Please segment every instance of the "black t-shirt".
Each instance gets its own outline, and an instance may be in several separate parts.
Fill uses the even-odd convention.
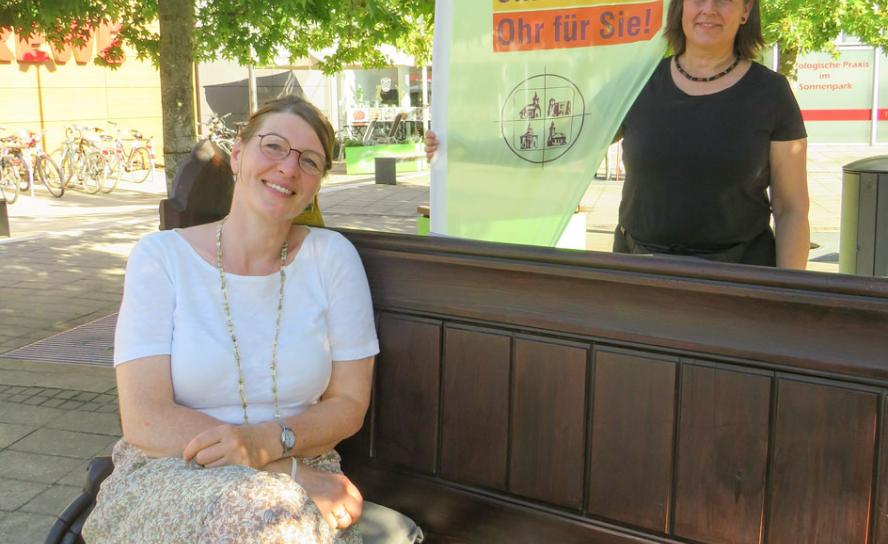
[[[676,86],[670,73],[670,57],[660,63],[622,122],[623,156],[626,174],[619,214],[620,224],[637,240],[654,244],[700,249],[718,249],[751,240],[768,228],[771,210],[767,192],[770,180],[769,154],[771,141],[788,141],[807,137],[800,111],[787,80],[783,76],[756,63],[732,86],[715,94],[696,96],[686,94]]]

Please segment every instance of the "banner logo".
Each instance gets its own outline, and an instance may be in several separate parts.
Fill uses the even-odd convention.
[[[576,84],[561,76],[550,74],[542,74],[531,77],[517,85],[508,96],[502,108],[501,117],[501,130],[503,139],[511,151],[520,158],[528,162],[541,164],[554,161],[563,156],[575,143],[583,129],[585,113],[585,99]]]

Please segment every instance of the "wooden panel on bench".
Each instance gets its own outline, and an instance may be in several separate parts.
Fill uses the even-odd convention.
[[[569,251],[382,233],[348,232],[361,254],[378,308],[484,323],[507,324],[511,327],[594,337],[611,341],[749,360],[825,374],[884,380],[888,384],[888,371],[882,339],[888,327],[888,280],[808,273],[667,258]]]
[[[676,360],[628,350],[596,349],[594,361],[594,393],[593,397],[588,511],[593,515],[664,533],[669,510],[672,480],[672,462]]]
[[[765,540],[770,543],[796,542],[827,543],[865,543],[867,539],[869,521],[878,397],[876,393],[782,379],[778,383],[778,397],[775,439]]]
[[[382,314],[377,321],[381,352],[378,363],[375,401],[377,410],[374,446],[376,455],[381,461],[397,464],[430,474],[435,472],[436,465],[437,433],[427,432],[431,428],[437,428],[438,417],[441,334],[441,321],[416,319]]]
[[[509,389],[511,340],[509,336],[483,330],[448,327],[445,332],[445,340],[442,399],[441,475],[453,481],[504,490],[506,486],[509,412]]]
[[[582,507],[585,440],[584,410],[586,391],[588,347],[578,344],[557,344],[542,339],[517,338],[514,349],[514,373],[512,382],[511,459],[509,472],[510,490],[518,495],[568,507],[579,511]]]
[[[888,544],[888,528],[882,519],[888,511],[888,433],[879,416],[888,387],[884,331],[888,329],[888,284],[880,280],[607,254],[585,254],[433,238],[349,232],[365,264],[380,322],[382,346],[372,418],[376,457],[348,453],[349,474],[368,499],[402,510],[445,542],[672,543],[830,542]],[[503,403],[509,397],[507,449],[504,462]]]
[[[717,367],[686,364],[682,367],[674,532],[677,536],[700,542],[721,542],[739,544],[755,544],[760,541],[768,450],[772,381],[770,376]]]

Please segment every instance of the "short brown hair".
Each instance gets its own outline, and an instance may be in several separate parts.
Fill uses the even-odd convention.
[[[746,22],[740,26],[734,41],[734,51],[741,59],[755,59],[758,55],[759,50],[765,45],[761,29],[761,20],[758,0],[745,0],[746,5],[752,3],[749,16]],[[668,11],[666,27],[664,34],[675,56],[681,55],[686,50],[686,38],[682,27],[683,7],[683,0],[671,0]]]
[[[259,129],[265,116],[274,113],[290,113],[298,116],[304,120],[311,126],[321,143],[325,153],[325,174],[331,169],[334,140],[334,131],[329,121],[319,109],[303,98],[293,95],[288,95],[265,103],[256,111],[252,114],[244,126],[239,131],[240,140],[245,141],[251,138]]]

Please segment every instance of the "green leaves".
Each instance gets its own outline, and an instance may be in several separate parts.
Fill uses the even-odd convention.
[[[818,0],[814,2],[807,0],[761,0],[763,34],[767,43],[776,43],[781,53],[781,73],[793,77],[796,55],[812,51],[826,51],[838,54],[834,42],[841,32],[858,37],[866,44],[888,48],[888,0]]]
[[[323,50],[329,54],[318,67],[329,74],[350,65],[382,66],[388,62],[375,46],[388,43],[415,56],[419,62],[427,62],[430,57],[434,0],[207,0],[195,3],[194,60],[227,59],[254,65],[272,64],[282,59],[294,60],[308,56],[309,52]],[[69,38],[71,28],[94,28],[106,20],[124,24],[119,37],[136,50],[139,58],[148,58],[158,64],[159,31],[156,23],[158,10],[157,0],[6,0],[0,7],[0,26],[12,26],[18,34],[34,28],[44,32],[49,40],[59,43]],[[119,58],[122,52],[113,49],[105,55],[104,60]]]

